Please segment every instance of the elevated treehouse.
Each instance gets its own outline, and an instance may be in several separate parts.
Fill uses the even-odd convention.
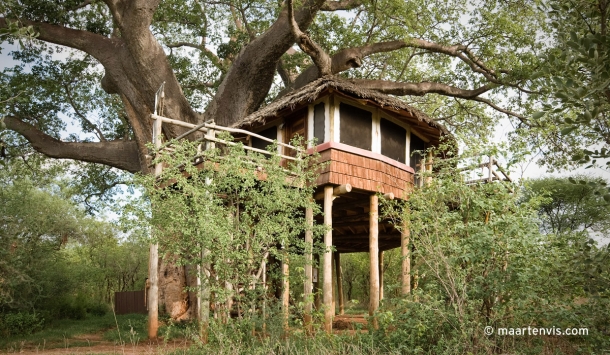
[[[317,179],[314,197],[322,206],[325,215],[317,221],[331,227],[324,237],[324,245],[335,253],[325,252],[320,261],[322,285],[322,300],[325,312],[325,329],[331,332],[335,306],[333,283],[333,264],[337,277],[339,312],[343,312],[343,300],[341,288],[340,257],[341,253],[370,252],[370,295],[369,314],[373,314],[383,296],[383,278],[379,266],[385,250],[401,247],[403,256],[402,269],[402,292],[407,293],[410,289],[410,272],[408,242],[408,230],[399,231],[389,221],[379,220],[378,197],[407,199],[414,186],[421,183],[415,170],[431,169],[432,157],[425,157],[418,153],[430,147],[438,146],[443,137],[450,135],[444,127],[402,101],[389,96],[361,89],[351,83],[335,78],[321,78],[296,91],[287,94],[230,127],[220,127],[211,122],[197,126],[155,115],[154,137],[156,146],[161,148],[162,124],[177,124],[189,129],[181,137],[200,131],[205,134],[203,140],[211,144],[218,141],[216,133],[226,130],[252,150],[262,152],[274,141],[278,141],[278,152],[286,159],[291,159],[295,148],[290,145],[291,140],[299,135],[309,142],[308,149],[318,151],[321,161],[327,162]],[[309,295],[314,291],[314,280],[318,279],[317,271],[310,264],[306,266],[304,292],[306,303],[306,324],[310,323],[312,306]],[[287,290],[284,290],[284,302],[287,310]],[[156,166],[156,174],[161,173],[162,166]],[[307,242],[312,243],[311,237],[305,236]],[[151,280],[156,271],[151,268]]]

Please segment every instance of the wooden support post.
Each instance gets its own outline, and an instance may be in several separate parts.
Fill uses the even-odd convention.
[[[311,207],[307,207],[306,210],[306,222],[308,226],[308,229],[305,233],[305,270],[304,291],[303,296],[304,300],[304,323],[307,334],[312,334],[312,306],[313,298],[312,300],[313,274],[312,258],[313,242],[313,219],[313,211]]]
[[[334,258],[335,264],[336,278],[337,286],[337,290],[339,306],[339,314],[342,315],[345,313],[345,309],[344,298],[342,283],[342,275],[340,258],[340,254],[339,252],[335,252]]]
[[[410,247],[409,243],[410,239],[410,231],[408,228],[408,222],[404,220],[401,233],[401,245],[402,267],[401,279],[402,293],[403,296],[409,294],[411,291],[411,272]]]
[[[283,325],[284,331],[287,335],[289,328],[289,263],[287,253],[285,253],[284,258],[282,262],[282,307]]]
[[[320,255],[315,253],[314,258],[316,266],[315,272],[313,285],[314,289],[314,306],[316,310],[316,311],[320,311],[321,307],[320,283],[321,276],[320,267],[321,266],[320,261]]]
[[[323,292],[324,314],[324,328],[326,332],[330,334],[332,331],[332,324],[334,313],[334,309],[332,309],[333,302],[332,283],[332,253],[330,250],[332,247],[332,212],[333,190],[333,186],[324,186],[324,223],[328,229],[325,234],[324,238],[325,250],[323,260]]]
[[[148,304],[148,335],[149,339],[156,339],[159,325],[158,320],[158,261],[159,257],[158,250],[158,244],[150,244],[149,257],[149,281],[150,287],[148,291],[148,297],[149,295]]]
[[[369,316],[373,316],[378,308],[379,306],[379,264],[378,256],[379,258],[378,237],[378,195],[370,195],[369,240],[370,273],[370,291]],[[376,330],[378,327],[377,319],[373,317],[373,326]]]
[[[336,306],[337,300],[336,289],[337,289],[336,285],[337,285],[335,261],[335,252],[333,252],[332,255],[332,259],[331,261],[333,270],[332,275],[332,297],[333,297],[332,301],[333,319],[336,314]]]
[[[266,331],[266,306],[268,294],[267,279],[267,260],[265,260],[262,265],[263,270],[262,271],[262,277],[263,293],[262,314],[263,322],[262,327],[263,335]]]
[[[210,311],[210,280],[211,272],[210,274],[211,264],[207,261],[202,265],[198,265],[198,275],[197,279],[199,288],[198,293],[198,317],[201,341],[206,345],[208,341],[208,335]],[[203,260],[207,260],[210,252],[206,249],[204,249],[201,254]]]
[[[156,243],[150,245],[149,254],[149,278],[150,288],[148,291],[148,335],[149,339],[156,339],[158,334],[158,326],[159,328],[158,317],[159,300],[158,281],[159,253],[159,245]],[[156,149],[160,149],[162,142],[162,120],[159,118],[155,118],[153,125],[153,142]],[[160,176],[162,172],[162,163],[156,163],[154,173],[156,177]]]
[[[384,299],[384,267],[383,269],[384,260],[383,262],[384,253],[383,251],[379,251],[379,257],[378,255],[379,265],[379,297],[380,301]]]

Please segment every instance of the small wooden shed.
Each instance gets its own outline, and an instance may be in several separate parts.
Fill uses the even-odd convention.
[[[383,278],[379,266],[385,250],[401,247],[403,258],[403,293],[410,291],[408,230],[398,231],[389,221],[379,220],[378,197],[407,199],[416,183],[416,170],[427,167],[421,155],[414,153],[439,144],[443,136],[450,135],[445,128],[421,112],[394,97],[363,89],[348,81],[332,77],[317,79],[299,90],[294,90],[233,125],[234,128],[240,128],[279,142],[288,143],[298,134],[309,140],[317,140],[307,148],[317,151],[328,164],[317,180],[315,198],[323,205],[324,217],[319,222],[333,227],[324,237],[324,245],[336,251],[324,253],[320,266],[324,280],[322,289],[326,330],[330,332],[335,309],[333,295],[333,264],[340,268],[340,253],[370,252],[370,297],[369,314],[373,314],[378,307],[381,298]],[[306,301],[313,290],[314,270],[307,266],[304,292]],[[270,142],[257,138],[249,138],[246,144],[263,150]],[[336,273],[340,313],[343,309],[340,271]],[[283,146],[278,148],[282,154],[289,155]],[[306,302],[306,314],[311,311],[311,305]],[[311,319],[306,315],[306,323]]]

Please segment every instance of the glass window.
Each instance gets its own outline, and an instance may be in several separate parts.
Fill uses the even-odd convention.
[[[313,129],[314,127],[313,137],[316,138],[316,144],[320,144],[325,142],[325,104],[322,102],[314,106],[314,116]]]
[[[380,122],[381,140],[381,154],[405,164],[406,150],[406,136],[407,132],[406,129],[382,117]]]
[[[372,140],[372,112],[355,107],[347,104],[341,103],[340,106],[340,143],[342,143],[362,149],[371,150]]]

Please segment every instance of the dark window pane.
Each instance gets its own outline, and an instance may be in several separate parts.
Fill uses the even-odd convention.
[[[417,165],[423,157],[422,152],[415,152],[418,151],[422,151],[426,149],[426,143],[420,138],[414,134],[410,134],[410,151],[411,155],[410,160],[410,166],[417,171],[419,168]]]
[[[380,123],[381,135],[381,154],[405,164],[406,148],[406,136],[407,132],[406,129],[388,120],[382,118]]]
[[[275,126],[268,128],[263,131],[259,132],[257,132],[257,134],[270,139],[276,140],[277,138],[277,128],[278,127]],[[266,141],[255,137],[252,137],[252,147],[264,150],[266,150],[267,146],[271,145],[272,143]]]
[[[323,102],[314,106],[314,125],[313,123],[314,129],[314,138],[316,138],[316,144],[322,144],[325,140],[325,106]]]
[[[372,112],[358,108],[347,104],[341,103],[340,106],[340,142],[348,145],[368,150],[371,151],[372,135]]]

